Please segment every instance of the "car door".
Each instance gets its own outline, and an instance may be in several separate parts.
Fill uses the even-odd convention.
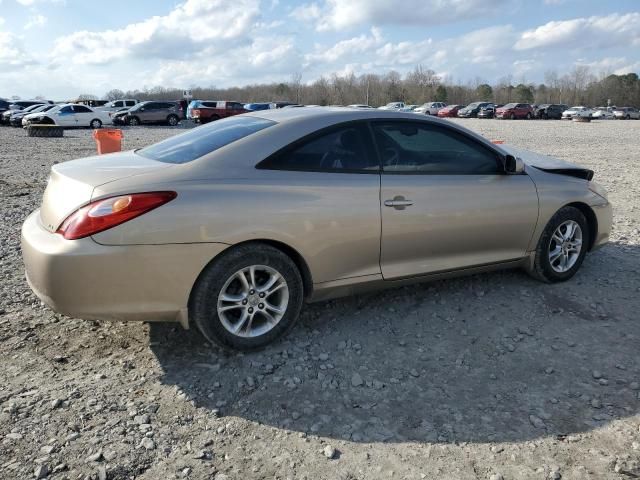
[[[90,123],[93,118],[97,118],[99,116],[94,114],[93,110],[83,105],[74,105],[73,107],[75,119],[76,126],[83,127],[87,127]]]
[[[76,119],[74,111],[72,105],[68,105],[61,108],[55,115],[55,120],[58,125],[66,127],[72,127],[76,126]]]
[[[381,196],[382,225],[381,254],[381,268],[384,279],[394,279],[497,263],[522,258],[525,254],[536,224],[538,215],[538,197],[534,183],[526,174],[512,175],[504,173],[499,153],[476,139],[452,127],[417,121],[386,121],[373,123],[375,142],[382,159]]]
[[[240,197],[236,206],[239,216],[245,208],[255,213],[270,227],[287,234],[293,247],[300,251],[314,273],[313,283],[322,283],[356,277],[380,276],[380,166],[364,122],[351,122],[319,131],[296,142],[261,162],[257,168],[264,170],[257,180],[256,187],[247,189],[258,194]],[[258,224],[250,228],[260,228]]]

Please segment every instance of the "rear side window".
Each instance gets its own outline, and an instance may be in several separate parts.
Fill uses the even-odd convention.
[[[229,144],[275,124],[274,121],[258,118],[236,116],[210,123],[136,151],[141,156],[166,163],[181,164],[187,163],[203,156]]]
[[[74,109],[75,112],[80,113],[88,113],[92,112],[92,110],[85,106],[79,105],[74,105],[73,109]]]
[[[352,125],[336,128],[297,142],[272,156],[259,164],[258,168],[265,169],[296,171],[313,171],[342,173],[379,172],[379,165],[375,156],[366,146],[364,126]]]
[[[382,158],[383,168],[384,173],[399,173],[457,175],[468,175],[495,174],[500,173],[498,155],[475,141],[449,128],[424,123],[410,122],[386,122],[373,125],[376,142]]]

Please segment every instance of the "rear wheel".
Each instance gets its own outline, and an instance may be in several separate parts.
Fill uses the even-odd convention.
[[[262,244],[247,244],[228,251],[208,266],[197,281],[190,299],[190,316],[206,338],[222,347],[246,351],[262,348],[288,332],[297,321],[303,300],[303,286],[301,276],[295,264],[286,254],[271,246]]]
[[[167,118],[167,124],[170,126],[175,126],[178,124],[179,120],[179,118],[175,115],[169,115]]]
[[[98,129],[102,127],[102,121],[98,119],[93,119],[90,123],[90,127],[94,129]]]
[[[574,207],[567,206],[559,210],[550,220],[541,236],[536,249],[532,275],[540,280],[549,283],[561,282],[570,279],[580,267],[584,259],[590,241],[588,223],[582,212]]]

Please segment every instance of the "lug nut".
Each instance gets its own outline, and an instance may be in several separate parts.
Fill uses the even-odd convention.
[[[255,294],[255,290],[250,290],[250,292],[248,292],[252,295]]]
[[[259,295],[260,298],[264,298],[265,297],[265,293],[263,292],[262,291]]]
[[[247,300],[245,298],[242,302],[243,305],[246,305],[247,304]]]
[[[258,305],[260,309],[264,308],[264,304],[262,303],[261,303]]]
[[[250,314],[253,313],[253,308],[249,308],[248,311]]]

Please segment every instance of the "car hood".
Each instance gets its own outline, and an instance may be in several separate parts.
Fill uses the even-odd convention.
[[[500,146],[503,150],[512,155],[521,158],[526,165],[550,173],[566,175],[590,181],[593,177],[594,172],[584,167],[549,156],[503,144]]]

